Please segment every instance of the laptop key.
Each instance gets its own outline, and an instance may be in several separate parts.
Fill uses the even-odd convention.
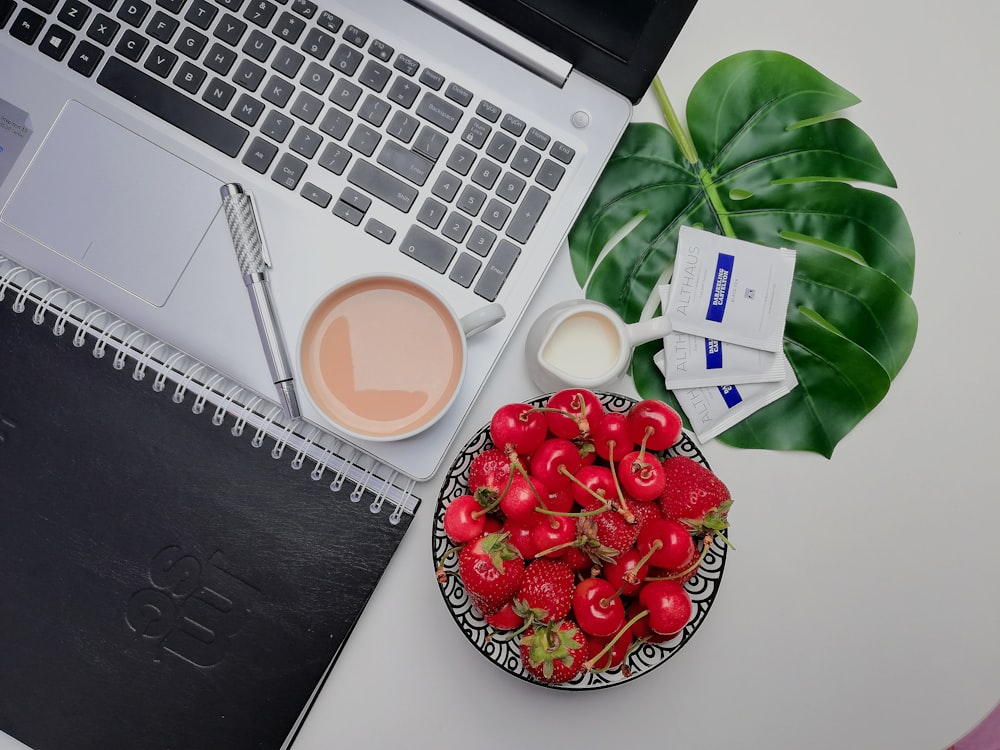
[[[271,176],[272,181],[292,191],[297,185],[305,171],[307,164],[302,160],[290,154],[285,153],[281,157]]]
[[[96,80],[99,84],[232,158],[236,156],[249,135],[248,131],[220,114],[174,90],[152,77],[112,56],[107,62]]]
[[[421,155],[406,148],[394,141],[390,140],[386,142],[377,159],[378,163],[420,187],[425,183],[434,165],[433,162]]]
[[[58,0],[25,0],[28,4],[47,14],[53,11],[58,3]]]
[[[520,254],[520,249],[515,245],[505,240],[501,240],[486,266],[479,281],[473,290],[476,294],[491,302],[495,300]]]
[[[153,16],[146,28],[146,32],[155,39],[164,43],[169,43],[178,29],[179,23],[175,18],[161,11],[157,11]]]
[[[527,191],[523,200],[517,208],[513,218],[506,231],[507,236],[521,243],[526,242],[530,236],[549,200],[549,194],[543,190],[532,185]]]
[[[454,132],[462,115],[462,110],[433,93],[426,92],[416,110],[417,114],[432,123],[449,133]],[[405,79],[397,78],[397,81],[405,81]]]
[[[74,40],[74,36],[71,31],[53,23],[43,34],[39,48],[44,54],[56,60],[62,60],[68,52]]]
[[[153,49],[147,58],[143,67],[161,78],[166,78],[169,74],[178,60],[178,56],[162,47],[157,44]]]
[[[300,192],[300,195],[316,205],[325,208],[328,206],[333,196],[328,192],[310,182],[305,182]]]
[[[439,237],[416,225],[412,225],[407,232],[402,241],[400,251],[439,273],[444,273],[457,252],[457,248]]]
[[[386,244],[392,243],[396,233],[394,229],[372,217],[367,223],[365,227],[365,232]]]
[[[317,24],[321,27],[333,33],[338,32],[343,23],[343,20],[329,11],[324,10],[320,14],[317,20]]]
[[[57,17],[59,21],[73,29],[77,30],[81,30],[85,22],[91,11],[90,7],[79,0],[66,0]],[[6,2],[10,3],[8,13],[13,12],[13,0],[0,0],[0,28],[2,28],[5,20],[3,8]]]
[[[449,275],[449,279],[457,283],[465,288],[469,288],[482,265],[481,261],[473,255],[463,252],[456,261],[454,267]]]
[[[120,27],[120,24],[107,16],[103,14],[98,14],[94,19],[90,25],[87,32],[87,36],[93,40],[104,46],[108,46],[112,42]],[[13,26],[11,32],[14,33]]]
[[[94,73],[104,54],[103,50],[85,40],[81,40],[70,57],[68,64],[71,69],[80,74],[89,77]]]
[[[404,212],[408,212],[418,195],[418,190],[382,169],[364,160],[358,160],[347,176],[349,182],[363,189],[394,207]]]
[[[542,164],[535,178],[538,183],[551,190],[555,190],[561,181],[565,172],[565,168],[551,159],[546,159]]]
[[[278,151],[277,146],[259,137],[255,137],[244,156],[241,163],[263,175],[267,170],[272,162]]]

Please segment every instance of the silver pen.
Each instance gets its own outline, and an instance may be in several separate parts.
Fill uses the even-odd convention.
[[[260,224],[250,196],[236,182],[221,186],[222,204],[225,212],[238,262],[248,293],[269,369],[285,416],[291,420],[301,415],[295,391],[292,371],[288,359],[287,352],[275,312],[266,271],[272,265],[263,242]]]

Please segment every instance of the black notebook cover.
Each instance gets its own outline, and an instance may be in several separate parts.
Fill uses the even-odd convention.
[[[270,453],[190,408],[190,400],[180,405],[102,359],[73,346],[71,332],[55,337],[51,325],[35,325],[30,312],[14,313],[9,303],[0,303],[0,729],[37,750],[215,750],[280,749],[332,665],[404,533],[411,516],[396,525],[369,510],[370,496],[351,503],[349,486],[339,493]]]

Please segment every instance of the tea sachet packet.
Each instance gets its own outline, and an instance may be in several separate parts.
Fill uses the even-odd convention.
[[[680,228],[669,296],[664,312],[675,331],[772,352],[781,350],[795,261],[795,250],[771,248],[686,226]]]
[[[675,331],[671,331],[664,338],[664,366],[665,384],[670,389],[781,381],[785,377],[787,362],[783,350],[773,352]],[[664,309],[669,296],[669,284],[658,287]]]
[[[753,383],[673,389],[672,390],[698,439],[703,442],[710,440],[765,406],[777,400],[794,389],[799,384],[792,368],[788,367],[784,378],[777,382]],[[664,367],[664,352],[657,352],[653,361],[662,371]]]

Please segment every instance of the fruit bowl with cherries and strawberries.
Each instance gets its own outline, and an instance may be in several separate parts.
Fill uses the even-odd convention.
[[[663,402],[570,388],[526,402],[504,404],[464,447],[448,472],[436,506],[432,542],[437,577],[445,603],[462,633],[486,658],[505,671],[533,684],[571,690],[602,688],[630,681],[659,666],[685,645],[704,620],[718,592],[730,539],[727,516],[732,502],[727,486],[713,473],[674,410]]]

